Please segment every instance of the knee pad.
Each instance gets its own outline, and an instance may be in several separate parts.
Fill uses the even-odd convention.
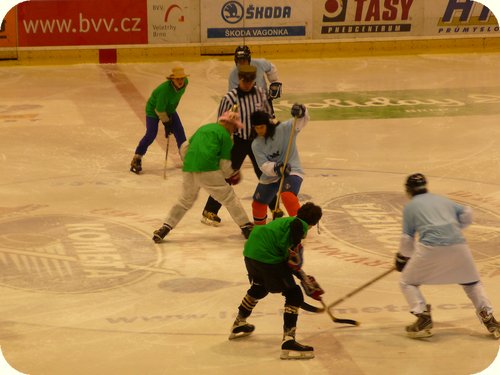
[[[258,300],[262,299],[267,296],[268,292],[264,287],[258,284],[255,284],[253,282],[250,288],[247,292],[248,296],[249,295],[256,300]]]
[[[288,305],[300,307],[304,299],[302,291],[298,285],[295,285],[295,286],[291,288],[284,292],[282,293],[285,297],[285,304]]]
[[[286,191],[281,193],[281,198],[289,216],[296,216],[298,211],[300,207],[300,204],[297,196],[293,193],[289,191]]]
[[[255,225],[262,225],[266,224],[267,220],[267,205],[266,205],[255,200],[253,200],[252,205],[252,210],[254,222]]]

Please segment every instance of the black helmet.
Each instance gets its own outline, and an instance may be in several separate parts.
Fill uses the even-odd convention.
[[[235,51],[234,56],[235,63],[238,64],[239,59],[240,60],[244,60],[248,61],[249,64],[251,60],[251,52],[248,46],[244,45],[242,46],[238,46]]]
[[[423,193],[427,192],[427,188],[426,187],[427,183],[426,179],[424,175],[420,173],[416,173],[407,177],[407,179],[405,185],[406,190],[409,194],[414,195]]]
[[[307,202],[301,206],[297,212],[297,217],[304,221],[308,224],[312,226],[316,225],[322,217],[322,209],[318,206],[311,202]]]
[[[253,127],[257,125],[266,125],[266,132],[265,136],[266,140],[273,137],[275,133],[277,125],[272,123],[270,115],[267,112],[258,110],[252,113],[250,118],[251,122],[252,132],[253,137],[257,136]]]

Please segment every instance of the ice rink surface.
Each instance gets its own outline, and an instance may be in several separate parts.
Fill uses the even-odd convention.
[[[167,178],[163,179],[166,140],[161,132],[143,159],[143,175],[129,173],[129,164],[144,129],[144,105],[151,91],[166,77],[175,62],[151,64],[1,67],[0,77],[0,347],[6,359],[16,370],[33,375],[63,375],[280,374],[396,375],[473,374],[486,369],[500,348],[481,325],[460,286],[423,286],[423,292],[433,307],[434,337],[419,341],[406,338],[403,328],[414,320],[398,287],[399,276],[396,271],[335,307],[334,315],[362,322],[358,327],[334,324],[326,314],[300,313],[296,340],[315,347],[316,358],[306,361],[280,361],[283,296],[271,295],[257,305],[249,321],[257,326],[254,335],[237,341],[228,341],[229,329],[248,286],[242,256],[243,238],[225,209],[221,209],[222,225],[214,229],[199,222],[207,195],[202,191],[196,204],[164,242],[156,246],[150,238],[179,196],[181,179],[180,160],[172,139],[169,152]],[[320,234],[313,229],[305,242],[305,272],[314,275],[326,292],[326,304],[341,297],[390,268],[399,242],[402,208],[406,201],[402,186],[407,175],[419,171],[428,177],[430,190],[472,206],[476,223],[465,231],[487,292],[500,317],[500,62],[498,54],[467,54],[325,59],[274,60],[283,83],[283,97],[275,103],[277,118],[285,120],[294,101],[307,104],[312,120],[298,136],[298,147],[306,174],[301,191],[301,202],[312,201],[324,208]],[[189,137],[200,125],[214,121],[220,97],[227,91],[227,79],[233,61],[208,59],[183,63],[191,81],[177,110]],[[251,216],[251,198],[257,182],[249,163],[244,163],[242,183],[234,188]]]

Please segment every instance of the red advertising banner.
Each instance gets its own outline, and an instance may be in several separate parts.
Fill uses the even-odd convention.
[[[0,25],[0,48],[9,47],[16,47],[17,43],[16,34],[16,11],[15,7],[9,11],[3,20]]]
[[[146,0],[60,0],[50,1],[36,0],[22,3],[18,5],[18,28],[19,46],[25,47],[42,46],[108,45],[131,44],[147,44],[148,40],[147,11],[147,5]]]

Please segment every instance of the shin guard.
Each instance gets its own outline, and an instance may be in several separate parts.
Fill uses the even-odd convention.
[[[252,203],[252,210],[254,222],[254,225],[262,225],[266,224],[267,220],[267,205],[261,203],[254,200]]]
[[[289,216],[296,216],[299,208],[300,208],[300,204],[298,198],[294,193],[288,191],[284,191],[286,192],[281,193],[281,197],[283,204],[285,207]]]

